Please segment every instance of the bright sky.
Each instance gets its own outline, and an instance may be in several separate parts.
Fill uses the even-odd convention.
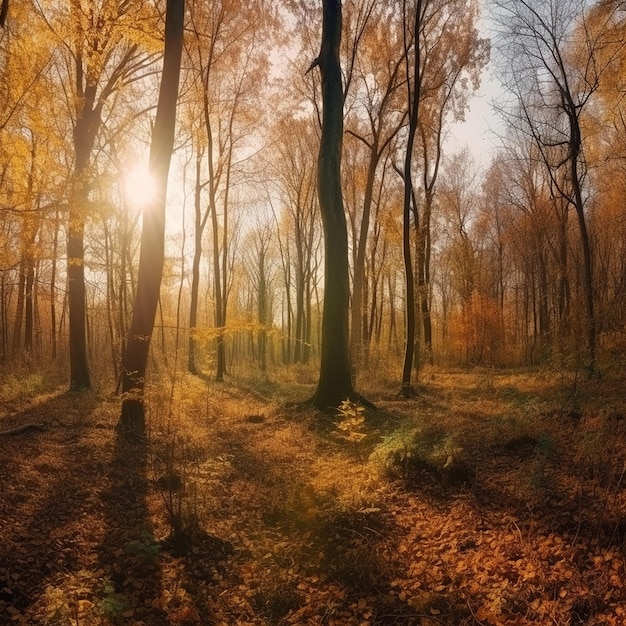
[[[468,145],[479,166],[484,167],[488,166],[496,148],[502,145],[498,135],[501,131],[501,121],[492,108],[491,102],[502,94],[502,86],[492,73],[489,66],[483,71],[480,89],[470,101],[470,109],[466,114],[466,121],[456,125],[451,129],[446,145],[447,152],[460,150]]]
[[[492,101],[502,95],[502,86],[493,74],[492,68],[493,60],[493,55],[492,60],[484,70],[481,77],[481,85],[479,90],[470,102],[470,109],[466,114],[466,121],[453,127],[446,145],[447,152],[460,150],[468,145],[478,165],[482,167],[488,166],[496,148],[500,146],[501,142],[498,136],[502,127],[501,122],[491,106]],[[489,19],[483,7],[483,16],[479,19],[478,26],[480,35],[488,38],[492,36]]]

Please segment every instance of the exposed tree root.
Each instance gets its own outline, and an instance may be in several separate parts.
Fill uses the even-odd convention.
[[[409,386],[403,386],[397,395],[406,399],[415,397],[419,395],[416,389],[412,386],[408,385]]]
[[[312,406],[324,413],[335,414],[342,402],[346,397],[337,397],[336,401],[332,401],[325,403],[321,402],[317,395],[313,395],[312,397],[300,403],[296,403],[296,406],[300,406],[307,407]],[[372,402],[360,394],[355,392],[347,395],[349,401],[360,404],[366,408],[375,411],[379,408]]]
[[[28,431],[29,430],[42,431],[46,430],[43,424],[33,423],[29,423],[8,430],[0,431],[0,436],[6,436],[13,435]]]

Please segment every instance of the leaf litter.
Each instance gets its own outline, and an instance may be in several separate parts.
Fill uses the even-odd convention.
[[[247,393],[235,384],[209,386],[189,379],[175,389],[173,402],[155,386],[150,395],[150,440],[145,450],[124,447],[114,437],[118,403],[109,397],[49,395],[6,417],[8,427],[18,420],[43,422],[45,430],[0,439],[0,478],[6,486],[0,498],[0,623],[44,625],[62,624],[197,625],[209,624],[352,625],[399,624],[429,625],[622,624],[626,622],[625,561],[626,509],[625,458],[626,410],[611,381],[590,383],[585,395],[577,398],[579,417],[574,423],[558,382],[548,376],[435,372],[416,398],[401,402],[390,393],[374,397],[379,411],[354,411],[341,429],[341,417],[323,427],[314,411],[284,407],[273,397]],[[465,468],[461,480],[451,480],[445,469],[453,465]],[[160,477],[180,476],[180,489]],[[185,542],[175,546],[177,522]]]

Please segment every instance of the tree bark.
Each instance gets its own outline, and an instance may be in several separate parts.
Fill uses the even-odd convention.
[[[341,153],[343,129],[343,92],[339,53],[341,37],[342,13],[341,0],[323,0],[322,42],[319,56],[311,66],[319,65],[321,73],[323,110],[322,130],[317,169],[319,202],[323,221],[325,258],[321,359],[319,381],[311,403],[322,410],[338,407],[343,400],[355,397],[352,381],[349,348],[349,287],[347,227],[341,188]]]
[[[82,106],[73,133],[75,156],[75,165],[68,221],[67,266],[69,325],[70,377],[70,390],[90,389],[91,383],[87,353],[86,320],[86,297],[84,263],[84,236],[89,188],[87,177],[89,159],[101,121],[101,104],[95,105],[96,85],[88,85],[83,89],[82,84],[78,84],[78,91],[82,96]]]
[[[419,30],[422,10],[422,1],[418,0],[415,9],[414,23],[415,53],[413,72],[412,77],[409,68],[408,43],[405,39],[405,55],[407,66],[407,80],[409,119],[409,126],[404,166],[402,173],[404,184],[403,209],[403,254],[405,274],[406,314],[406,325],[405,350],[402,379],[401,394],[405,397],[409,397],[412,393],[411,377],[413,365],[416,330],[415,294],[415,285],[410,240],[410,220],[411,208],[414,198],[412,179],[412,166],[413,150],[418,123],[421,79]]]
[[[2,2],[0,6],[0,27],[4,27],[6,23],[6,19],[8,14],[9,2],[9,0],[2,0]]]
[[[177,104],[182,50],[184,19],[184,0],[167,0],[165,28],[165,45],[162,75],[157,109],[151,144],[149,169],[155,183],[156,191],[154,200],[144,209],[136,294],[126,348],[122,360],[122,387],[123,399],[117,431],[131,439],[142,439],[145,435],[144,391],[147,361],[159,297],[164,261],[165,225],[165,210],[167,182],[174,142]]]
[[[376,171],[380,156],[378,142],[378,131],[376,131],[371,149],[363,205],[358,244],[354,268],[350,333],[351,355],[352,361],[356,367],[363,364],[363,336],[364,296],[366,275],[365,270],[365,254],[367,243]]]
[[[200,265],[202,253],[202,238],[207,220],[208,216],[208,212],[202,214],[201,205],[201,192],[202,188],[201,179],[201,153],[199,149],[196,159],[196,175],[194,197],[194,255],[192,265],[192,280],[190,298],[189,334],[188,353],[188,371],[194,375],[198,374],[196,359],[196,352],[197,342],[196,337],[197,319],[199,295]]]
[[[35,322],[34,315],[34,297],[35,271],[34,260],[31,253],[29,254],[26,261],[27,265],[26,271],[25,292],[24,296],[25,300],[24,307],[25,320],[24,325],[24,350],[27,355],[32,353],[34,345],[33,344],[34,326]]]
[[[57,264],[57,257],[59,233],[59,225],[60,221],[58,207],[55,214],[51,268],[50,287],[50,321],[51,343],[51,357],[54,362],[57,357],[57,333],[56,322],[57,318],[56,311],[56,286]]]

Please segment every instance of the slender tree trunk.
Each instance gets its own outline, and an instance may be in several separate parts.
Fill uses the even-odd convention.
[[[293,355],[293,363],[299,363],[303,362],[304,324],[305,292],[305,285],[304,254],[302,242],[302,235],[300,231],[300,226],[297,226],[296,240],[297,254],[296,283],[296,300],[295,323],[295,341]]]
[[[427,189],[426,198],[422,223],[422,238],[420,245],[422,250],[419,291],[420,305],[423,332],[425,359],[430,365],[434,364],[433,348],[432,343],[432,324],[430,306],[430,272],[431,250],[431,224],[432,208],[434,200],[432,189]]]
[[[324,229],[325,262],[321,357],[318,386],[311,400],[314,405],[323,410],[338,407],[343,400],[355,397],[352,381],[349,348],[349,285],[347,228],[341,188],[341,152],[343,129],[343,90],[339,55],[342,21],[341,0],[323,0],[322,40],[320,54],[312,66],[318,65],[321,71],[323,110],[322,130],[317,171],[318,194]]]
[[[214,315],[214,320],[216,332],[216,371],[215,380],[221,383],[224,379],[225,369],[224,322],[222,317],[223,311],[223,290],[226,286],[222,284],[222,273],[220,265],[220,247],[219,226],[217,214],[216,182],[213,159],[213,147],[214,143],[209,110],[208,93],[204,95],[204,115],[208,146],[207,155],[209,175],[209,203],[212,231],[213,257],[214,287],[215,310]],[[208,72],[205,79],[205,92],[208,87]]]
[[[27,259],[25,290],[25,307],[24,311],[25,315],[24,334],[24,349],[26,353],[32,353],[33,348],[34,322],[35,324],[34,313],[34,296],[35,274],[34,259],[30,253]]]
[[[268,320],[268,308],[267,285],[266,273],[265,250],[261,250],[259,257],[259,271],[258,304],[258,318],[260,328],[258,334],[259,353],[258,357],[259,361],[259,366],[262,373],[265,373],[267,369],[267,333],[266,329]]]
[[[221,325],[222,331],[218,337],[218,354],[217,358],[218,362],[218,369],[221,361],[222,380],[227,371],[225,326],[227,322],[227,313],[229,293],[229,274],[230,270],[228,261],[229,241],[229,203],[230,177],[232,169],[232,146],[230,146],[228,156],[228,162],[226,168],[226,177],[224,189],[223,211],[222,240],[221,250],[222,254],[221,268],[222,272],[221,321]],[[232,137],[232,116],[231,118],[230,136]]]
[[[12,359],[16,360],[21,352],[22,344],[22,334],[24,310],[26,273],[26,264],[23,258],[19,268],[17,292],[17,299],[15,311],[15,317],[13,326],[12,349]]]
[[[146,367],[159,297],[164,261],[165,225],[165,210],[167,181],[175,137],[176,111],[181,63],[185,5],[184,0],[167,0],[165,28],[165,51],[159,97],[151,144],[149,170],[155,182],[156,189],[155,198],[144,210],[136,294],[126,348],[123,357],[122,388],[123,398],[120,417],[117,427],[118,432],[130,438],[143,438],[145,434],[144,396]]]
[[[313,297],[311,281],[311,272],[308,270],[306,283],[305,312],[304,337],[304,342],[302,356],[302,360],[303,364],[308,364],[311,356],[312,336],[313,327],[312,312],[312,297]]]
[[[586,368],[590,374],[594,374],[596,370],[596,324],[594,308],[593,278],[591,248],[586,223],[580,177],[578,170],[578,162],[580,151],[580,129],[577,117],[573,134],[573,146],[570,158],[570,167],[574,196],[574,202],[577,215],[583,254],[583,281],[585,301],[585,318],[587,359]]]
[[[103,222],[104,246],[106,272],[107,294],[106,300],[107,314],[107,323],[111,355],[111,363],[114,380],[119,380],[119,337],[116,331],[115,324],[115,320],[117,308],[117,296],[115,288],[115,272],[113,264],[113,250],[112,239],[105,219]]]
[[[55,215],[54,228],[51,269],[50,286],[50,321],[51,343],[51,356],[52,360],[56,360],[57,354],[56,303],[56,285],[57,263],[59,223],[59,214],[58,208]]]
[[[1,313],[0,311],[2,326],[1,354],[0,356],[2,363],[6,362],[9,356],[9,352],[10,348],[9,343],[9,316],[8,309],[9,299],[7,296],[7,290],[6,286],[7,278],[7,274],[2,271],[0,278],[0,297]]]
[[[201,156],[199,152],[196,158],[196,175],[194,197],[194,255],[192,263],[192,279],[190,299],[189,337],[188,350],[188,371],[192,374],[197,375],[196,351],[197,343],[196,337],[200,273],[200,266],[202,251],[202,237],[206,221],[207,213],[203,218],[201,210],[201,191],[202,187],[200,179],[201,169]]]
[[[214,290],[215,304],[215,327],[217,335],[216,340],[216,373],[215,377],[216,381],[220,382],[224,381],[225,365],[224,332],[224,324],[222,319],[223,303],[223,293],[221,279],[219,239],[219,229],[217,215],[217,208],[214,199],[211,202],[211,216],[213,239]]]
[[[410,234],[411,230],[410,221],[411,208],[414,197],[412,179],[412,170],[413,150],[418,123],[419,102],[420,96],[420,54],[419,29],[422,7],[422,1],[418,0],[415,9],[414,23],[415,53],[412,77],[408,68],[409,60],[408,50],[405,51],[407,62],[407,81],[409,114],[409,130],[405,155],[403,174],[404,187],[403,210],[403,254],[405,275],[406,321],[405,351],[403,368],[401,394],[405,397],[409,397],[412,393],[411,377],[413,365],[416,330],[415,296],[413,264],[411,252]]]
[[[120,354],[123,355],[126,349],[127,327],[129,318],[129,296],[128,283],[131,282],[131,293],[134,299],[134,280],[132,272],[132,264],[130,260],[129,241],[129,227],[126,212],[124,212],[121,237],[119,284],[120,284],[117,316],[120,341]],[[118,379],[118,384],[121,384],[121,375]]]
[[[292,321],[292,306],[291,283],[291,266],[289,256],[289,249],[285,250],[280,241],[280,236],[278,237],[279,247],[283,272],[284,286],[284,295],[281,310],[281,332],[282,360],[283,364],[290,364],[292,355],[291,345]]]
[[[361,222],[353,275],[352,305],[350,330],[351,358],[353,364],[357,366],[363,364],[363,318],[367,316],[364,300],[365,280],[365,255],[369,228],[375,178],[376,171],[379,159],[378,135],[376,135],[371,150],[365,189]]]

